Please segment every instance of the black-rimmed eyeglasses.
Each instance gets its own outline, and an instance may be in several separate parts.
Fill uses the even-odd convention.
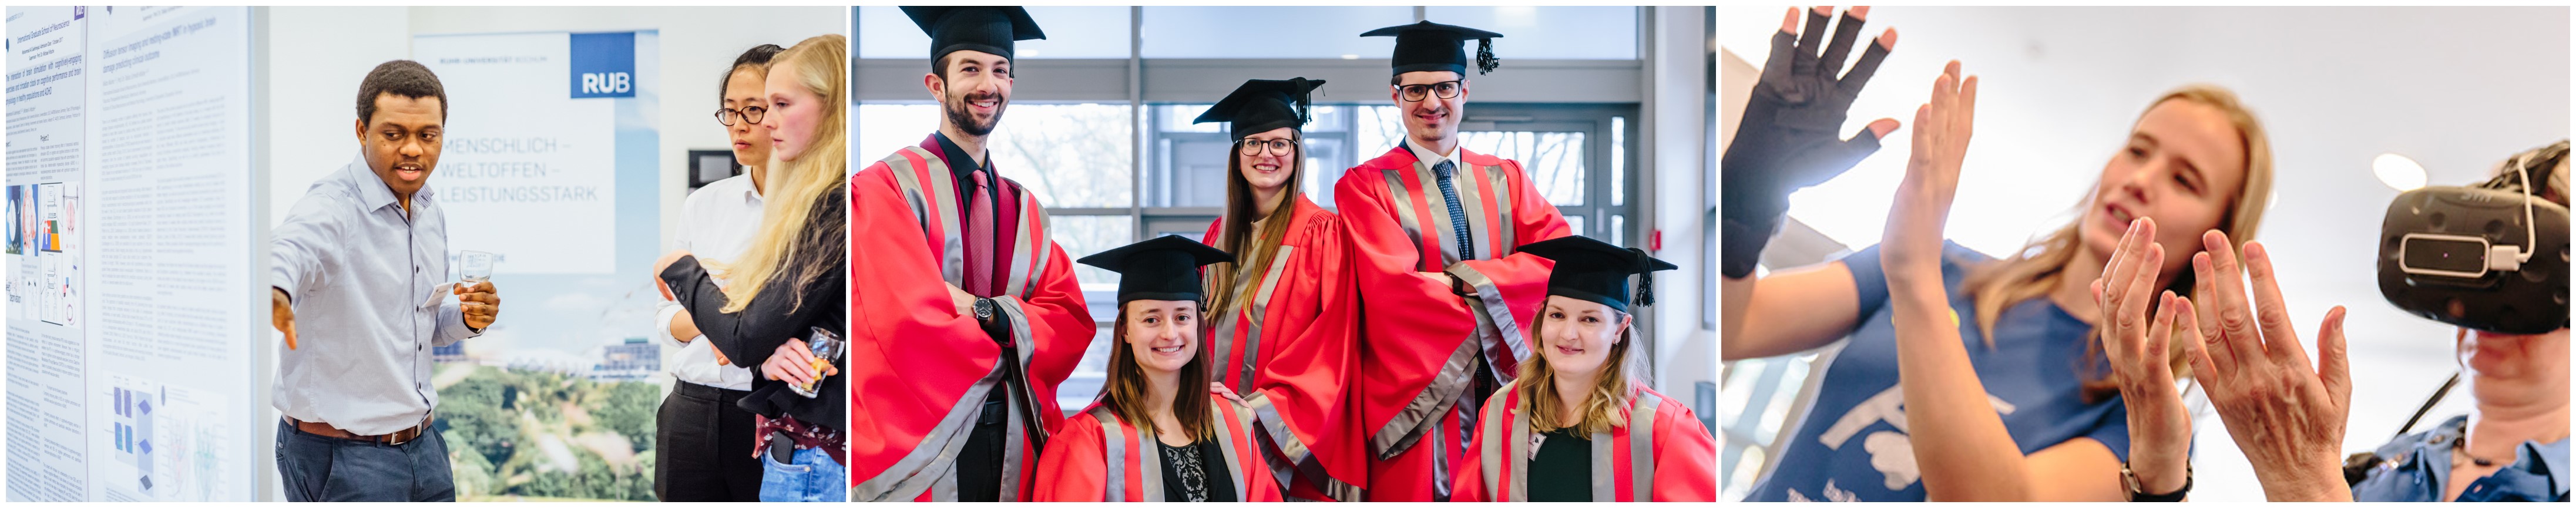
[[[746,106],[738,109],[732,108],[721,108],[714,113],[720,124],[727,126],[733,126],[737,117],[747,122],[755,124],[760,123],[767,109],[759,106]]]
[[[1428,84],[1403,85],[1399,87],[1404,100],[1408,102],[1419,102],[1424,100],[1428,97],[1436,95],[1440,99],[1455,99],[1463,88],[1463,80],[1453,80]]]
[[[1298,143],[1289,139],[1281,139],[1263,140],[1246,138],[1237,142],[1239,153],[1248,156],[1260,156],[1266,154],[1293,155]]]

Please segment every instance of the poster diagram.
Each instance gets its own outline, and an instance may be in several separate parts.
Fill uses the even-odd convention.
[[[225,485],[219,470],[227,451],[224,400],[210,392],[167,385],[129,376],[110,374],[111,383],[106,394],[113,409],[106,437],[112,441],[115,465],[103,481],[109,496],[101,500],[166,501],[212,501],[232,499],[231,487]]]
[[[79,269],[78,248],[72,240],[79,227],[79,184],[65,182],[37,184],[37,235],[35,243],[40,264],[39,271],[37,309],[39,319],[45,322],[65,326],[78,326]]]
[[[113,445],[117,461],[133,469],[132,477],[138,491],[148,494],[152,492],[152,442],[155,405],[161,397],[158,389],[132,389],[114,386],[111,390],[115,417],[111,420]]]

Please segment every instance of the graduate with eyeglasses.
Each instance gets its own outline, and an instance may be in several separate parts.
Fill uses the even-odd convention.
[[[1206,267],[1208,348],[1216,367],[1210,374],[1214,392],[1238,396],[1251,409],[1265,451],[1280,459],[1262,472],[1274,475],[1290,499],[1360,501],[1366,485],[1366,461],[1349,381],[1357,375],[1356,298],[1339,216],[1308,199],[1302,192],[1306,157],[1301,126],[1310,119],[1311,93],[1325,81],[1297,78],[1286,80],[1249,80],[1196,119],[1195,123],[1228,122],[1235,145],[1228,159],[1225,211],[1202,238],[1210,245],[1234,255],[1235,261]]]
[[[1367,291],[1361,296],[1359,396],[1355,399],[1368,449],[1368,501],[1445,501],[1462,460],[1476,407],[1499,386],[1512,380],[1520,359],[1530,354],[1524,331],[1542,302],[1550,261],[1517,252],[1523,244],[1567,236],[1571,231],[1556,207],[1534,188],[1519,162],[1462,149],[1459,122],[1471,90],[1464,41],[1480,40],[1475,63],[1480,75],[1500,65],[1491,50],[1493,32],[1425,22],[1364,32],[1396,38],[1389,92],[1401,113],[1406,135],[1402,144],[1345,172],[1337,184],[1335,196],[1349,242],[1355,281]]]

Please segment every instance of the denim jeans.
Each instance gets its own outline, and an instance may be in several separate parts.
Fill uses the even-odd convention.
[[[764,453],[761,458],[764,468],[759,495],[762,502],[847,502],[848,472],[845,466],[835,461],[822,448],[795,450],[789,463],[779,463]]]

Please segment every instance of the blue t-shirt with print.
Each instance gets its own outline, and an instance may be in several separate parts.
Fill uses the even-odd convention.
[[[1773,471],[1755,486],[1747,501],[1923,501],[1926,497],[1906,426],[1891,308],[1878,247],[1872,246],[1842,259],[1855,279],[1861,320],[1827,370],[1808,413],[1796,426]],[[2109,375],[2108,366],[2098,353],[2085,366],[2089,326],[2044,297],[2025,300],[2005,309],[1996,321],[1993,347],[1988,347],[1977,327],[1972,302],[1960,291],[1969,267],[1992,259],[1959,245],[1945,242],[1942,265],[1944,281],[1970,361],[2012,438],[2025,455],[2078,438],[2093,438],[2125,461],[2129,443],[2125,407],[2115,394],[2089,403],[2082,396],[2081,382]]]

